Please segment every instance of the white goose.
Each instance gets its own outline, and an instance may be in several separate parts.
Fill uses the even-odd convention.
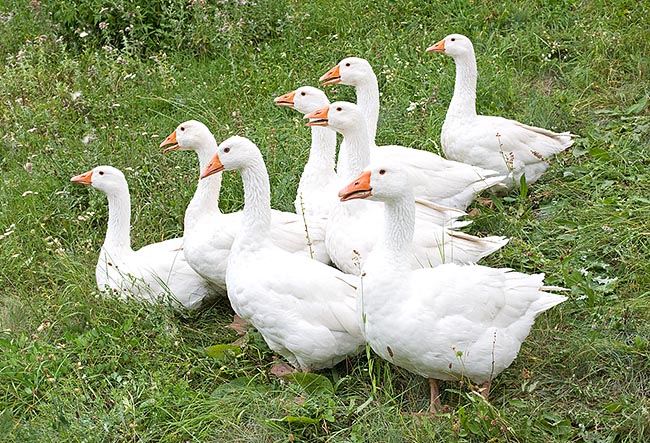
[[[238,169],[241,173],[244,187],[245,203],[239,232],[231,248],[226,278],[230,302],[236,313],[257,328],[271,349],[282,355],[295,367],[304,370],[315,370],[332,366],[350,354],[357,352],[364,343],[357,320],[356,309],[356,277],[347,275],[330,266],[285,251],[275,246],[270,238],[271,224],[270,189],[268,175],[262,156],[256,145],[246,138],[234,136],[221,143],[216,154],[203,172],[202,177],[227,169]]]
[[[441,407],[437,380],[457,380],[464,376],[484,386],[482,394],[487,397],[491,380],[513,362],[537,315],[564,301],[567,297],[543,291],[553,288],[543,286],[543,274],[529,275],[506,269],[496,269],[478,265],[445,264],[432,269],[412,270],[408,265],[415,224],[412,188],[407,174],[398,165],[371,164],[362,174],[339,193],[342,201],[367,198],[383,201],[385,205],[384,236],[364,265],[362,281],[359,287],[357,309],[365,338],[375,352],[388,361],[429,379],[431,392],[431,414]]]
[[[548,167],[550,157],[566,149],[573,144],[574,135],[568,132],[557,133],[544,129],[527,125],[501,117],[476,115],[476,94],[477,68],[473,45],[467,37],[457,34],[452,34],[427,49],[428,52],[442,52],[451,56],[456,63],[456,76],[454,92],[441,132],[441,143],[444,153],[448,158],[497,171],[508,176],[502,183],[508,190],[519,186],[521,177],[524,173],[527,184],[534,183]]]
[[[455,222],[456,218],[464,212],[443,207],[416,198],[416,232],[408,262],[414,269],[418,268],[438,265],[445,262],[453,262],[466,263],[475,262],[505,245],[509,239],[496,236],[481,238],[453,230],[443,226],[463,226],[467,222]],[[329,256],[339,269],[351,274],[359,274],[361,268],[381,233],[382,208],[380,204],[366,201],[359,201],[351,203],[338,205],[331,211],[326,230],[325,242]],[[344,172],[339,172],[339,177],[348,182],[358,175],[369,162],[369,148],[368,135],[364,118],[356,105],[348,102],[335,102],[304,117],[314,119],[306,125],[313,126],[327,126],[343,134],[345,143],[341,145],[339,157],[344,159],[340,164],[345,165]]]
[[[355,57],[350,57],[342,60],[319,79],[324,85],[338,83],[356,87],[357,103],[366,120],[372,161],[389,161],[397,159],[409,169],[415,187],[415,196],[444,205],[464,210],[473,201],[477,194],[493,186],[505,178],[494,171],[446,159],[432,152],[395,145],[377,147],[375,141],[380,102],[377,78],[367,60]],[[340,155],[337,171],[341,172],[341,160]]]
[[[308,160],[300,179],[295,203],[296,213],[305,215],[308,219],[314,217],[327,220],[330,211],[338,202],[337,193],[340,186],[336,181],[337,177],[335,169],[336,145],[336,132],[320,127],[311,127],[311,145]],[[275,105],[291,107],[304,115],[326,106],[330,103],[324,92],[316,88],[308,86],[304,86],[274,99]]]
[[[220,173],[199,181],[195,193],[186,210],[184,221],[184,249],[187,260],[195,271],[220,288],[222,293],[226,294],[225,280],[227,264],[231,246],[240,227],[242,215],[241,211],[223,214],[218,207],[222,178]],[[296,214],[272,210],[272,219],[271,238],[277,246],[290,252],[307,255],[313,252],[315,259],[329,263],[324,244],[324,222],[313,221],[309,230],[310,239],[312,244],[310,249],[307,240],[304,220]],[[212,133],[204,124],[195,120],[190,120],[180,124],[159,146],[166,147],[165,152],[176,150],[188,150],[197,152],[201,172],[205,168],[216,151],[218,145]]]
[[[72,177],[72,182],[88,185],[105,193],[108,199],[109,213],[106,237],[101,249],[96,267],[96,279],[98,287],[101,291],[112,291],[124,299],[129,296],[146,301],[156,301],[168,295],[175,307],[181,306],[191,309],[199,308],[205,299],[216,294],[210,284],[192,269],[187,262],[183,250],[183,238],[176,238],[146,246],[136,251],[131,248],[130,229],[131,206],[128,185],[123,173],[112,166],[98,166],[88,172]]]

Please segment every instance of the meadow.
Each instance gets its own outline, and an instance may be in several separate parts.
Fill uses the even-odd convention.
[[[601,443],[650,442],[650,4],[630,1],[397,1],[303,2],[288,0],[165,1],[42,0],[29,2],[6,0],[0,10],[0,442],[561,442]],[[222,349],[239,335],[227,327],[233,314],[225,300],[199,312],[175,312],[167,304],[149,305],[114,300],[98,293],[93,272],[106,227],[107,207],[104,194],[70,183],[70,177],[104,163],[124,170],[133,196],[132,239],[134,248],[183,234],[183,212],[193,193],[199,173],[195,154],[180,152],[163,155],[158,145],[182,120],[199,119],[221,140],[235,134],[249,137],[261,148],[270,173],[273,207],[291,212],[298,180],[308,154],[310,132],[297,112],[274,106],[273,98],[303,85],[317,86],[319,77],[346,55],[368,58],[378,77],[382,99],[377,144],[401,144],[440,153],[439,134],[455,84],[452,58],[423,51],[449,33],[462,33],[474,40],[478,65],[477,111],[578,135],[575,145],[557,157],[541,181],[503,197],[485,196],[492,205],[473,204],[471,234],[509,236],[510,243],[483,263],[529,273],[545,272],[547,284],[567,287],[569,300],[539,317],[514,364],[494,381],[489,402],[473,393],[467,383],[443,383],[443,401],[452,411],[434,418],[419,414],[429,408],[426,380],[390,365],[368,352],[328,370],[284,380],[268,374],[276,358],[253,329],[242,347]],[[239,174],[226,172],[219,204],[224,212],[242,209],[243,195]],[[354,91],[348,86],[326,87],[329,98],[354,101]]]

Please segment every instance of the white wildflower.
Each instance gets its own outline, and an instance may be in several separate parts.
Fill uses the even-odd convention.
[[[82,96],[82,92],[80,91],[76,91],[71,93],[71,98],[74,102]]]
[[[89,35],[89,33],[85,31],[82,31],[79,35],[79,37],[84,38]]]
[[[418,104],[419,103],[414,102],[410,102],[409,106],[407,108],[407,112],[411,112],[413,111],[417,108]]]

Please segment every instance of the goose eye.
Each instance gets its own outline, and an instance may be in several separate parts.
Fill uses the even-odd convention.
[[[104,172],[102,171],[97,172],[100,174],[98,175],[104,175]]]
[[[336,110],[340,112],[341,110],[342,112],[342,107],[337,107]]]
[[[347,64],[344,66],[349,67],[351,66],[351,63],[347,62],[349,63],[345,63]]]
[[[380,169],[379,172],[380,175],[384,175],[386,172],[386,170],[384,169]]]
[[[452,42],[456,40],[455,38],[451,38],[451,40]]]
[[[230,148],[229,147],[225,147],[227,148],[224,148],[223,152],[226,153],[230,152]]]
[[[180,129],[181,131],[185,131],[185,127],[181,126],[183,127],[180,127]]]
[[[301,92],[301,96],[305,96],[307,94],[304,92],[305,91]]]

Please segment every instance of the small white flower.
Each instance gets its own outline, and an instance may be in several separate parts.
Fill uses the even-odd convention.
[[[414,102],[410,102],[409,106],[407,108],[407,112],[411,112],[413,111],[417,108],[418,104],[419,103]]]
[[[71,98],[74,102],[82,96],[82,92],[80,91],[76,91],[71,93]]]
[[[79,35],[79,37],[84,38],[89,35],[88,32],[84,31],[82,31]]]

